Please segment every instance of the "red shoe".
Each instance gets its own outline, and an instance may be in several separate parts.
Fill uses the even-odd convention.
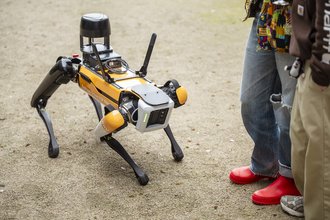
[[[270,177],[267,177],[259,175],[254,174],[250,169],[249,166],[243,166],[245,167],[241,167],[233,169],[230,173],[229,177],[231,181],[237,184],[248,184],[256,182],[262,179],[266,178],[270,179]]]
[[[265,205],[279,204],[280,202],[281,197],[285,195],[289,195],[300,196],[300,194],[297,188],[296,187],[293,179],[282,176],[279,176],[274,182],[265,188],[254,192],[251,198],[254,204]]]

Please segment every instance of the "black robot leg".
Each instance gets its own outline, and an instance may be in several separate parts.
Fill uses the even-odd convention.
[[[89,97],[92,102],[97,114],[99,121],[102,119],[103,115],[102,110],[102,106],[101,106],[100,102],[99,102],[95,99],[93,97],[89,96]]]
[[[59,152],[59,146],[56,140],[56,138],[54,134],[52,123],[50,118],[44,107],[40,106],[38,106],[36,107],[39,115],[42,119],[45,124],[50,138],[48,148],[48,156],[51,158],[55,158],[58,156]]]
[[[105,136],[104,139],[108,145],[122,157],[132,168],[136,176],[136,177],[141,185],[145,185],[148,183],[149,179],[147,175],[145,173],[135,162],[131,157],[120,143],[109,134],[110,135]]]
[[[167,135],[170,140],[171,144],[171,149],[173,157],[175,161],[181,161],[183,159],[184,155],[180,147],[176,141],[171,130],[169,125],[165,128],[164,129]]]
[[[56,158],[59,153],[59,146],[56,140],[51,120],[48,114],[45,109],[48,100],[61,84],[65,84],[75,77],[75,72],[73,69],[71,60],[67,58],[60,57],[56,63],[46,76],[37,89],[34,94],[31,101],[31,106],[36,108],[40,117],[41,117],[44,122],[48,132],[50,139],[48,149],[48,156],[52,158]]]

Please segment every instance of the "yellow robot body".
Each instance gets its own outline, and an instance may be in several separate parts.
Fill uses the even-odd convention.
[[[150,84],[155,85],[144,78],[136,75],[136,74],[128,70],[123,74],[112,74],[114,73],[109,74],[116,82],[110,83],[105,81],[102,77],[101,72],[96,72],[92,70],[85,66],[81,66],[80,70],[78,74],[78,82],[79,86],[91,96],[97,100],[101,103],[106,106],[111,104],[114,108],[118,109],[120,93],[124,91],[134,94],[139,97],[139,94],[134,93],[131,89],[132,87],[143,84]]]
[[[174,79],[168,81],[163,85],[159,86],[145,78],[147,74],[147,68],[156,38],[156,33],[152,34],[147,52],[142,66],[140,70],[136,71],[131,70],[125,60],[122,59],[120,55],[116,53],[110,45],[110,24],[107,16],[99,13],[92,13],[84,15],[81,19],[80,28],[80,49],[82,53],[82,58],[78,56],[68,57],[61,56],[57,59],[55,64],[38,87],[32,97],[31,102],[31,106],[37,109],[39,115],[42,119],[46,126],[50,139],[48,146],[48,156],[55,159],[59,153],[59,147],[54,132],[51,120],[45,109],[49,99],[61,84],[66,84],[71,81],[78,83],[79,87],[87,93],[95,108],[99,121],[96,127],[95,132],[96,136],[104,141],[124,159],[132,168],[138,180],[141,185],[146,185],[149,181],[148,177],[134,161],[123,146],[111,135],[126,127],[129,122],[140,132],[147,132],[163,128],[171,143],[171,151],[175,161],[181,161],[184,156],[182,151],[175,139],[169,125],[169,119],[173,108],[184,105],[187,99],[187,90],[183,87]]]

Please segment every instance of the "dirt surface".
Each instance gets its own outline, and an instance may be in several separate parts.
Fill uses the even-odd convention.
[[[242,124],[240,113],[239,90],[244,48],[251,21],[242,23],[244,1],[206,0],[186,0],[168,1],[128,0],[120,1],[108,0],[94,1],[86,0],[56,1],[18,0],[0,0],[0,61],[1,72],[0,83],[0,219],[291,219],[277,206],[255,206],[249,198],[254,191],[266,186],[267,182],[243,186],[231,184],[227,176],[232,168],[249,164],[252,144]],[[91,12],[101,12],[109,16],[112,30],[111,43],[115,51],[123,56],[133,69],[139,69],[143,61],[151,33],[156,32],[158,37],[149,66],[148,78],[161,85],[169,79],[175,78],[189,90],[189,97],[186,105],[173,111],[170,121],[173,132],[185,155],[183,161],[178,163],[173,160],[168,139],[162,130],[140,134],[132,125],[114,135],[125,147],[150,178],[149,185],[140,187],[129,165],[104,143],[99,142],[93,132],[98,120],[87,95],[74,83],[63,85],[48,102],[47,109],[51,116],[60,149],[59,158],[51,159],[47,156],[48,136],[45,126],[35,110],[29,106],[32,95],[45,75],[54,64],[58,56],[79,53],[79,23],[82,15]]]

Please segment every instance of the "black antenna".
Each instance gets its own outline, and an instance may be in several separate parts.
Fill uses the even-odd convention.
[[[108,75],[106,73],[102,64],[97,48],[95,43],[91,43],[93,50],[94,53],[96,57],[98,64],[100,67],[102,74],[103,79],[107,82],[111,81],[109,82],[113,83],[114,82],[113,78],[112,78]]]
[[[156,39],[157,36],[154,32],[151,37],[150,41],[146,55],[144,62],[141,68],[137,73],[141,76],[143,77],[147,75],[147,70],[150,59],[153,49]]]

